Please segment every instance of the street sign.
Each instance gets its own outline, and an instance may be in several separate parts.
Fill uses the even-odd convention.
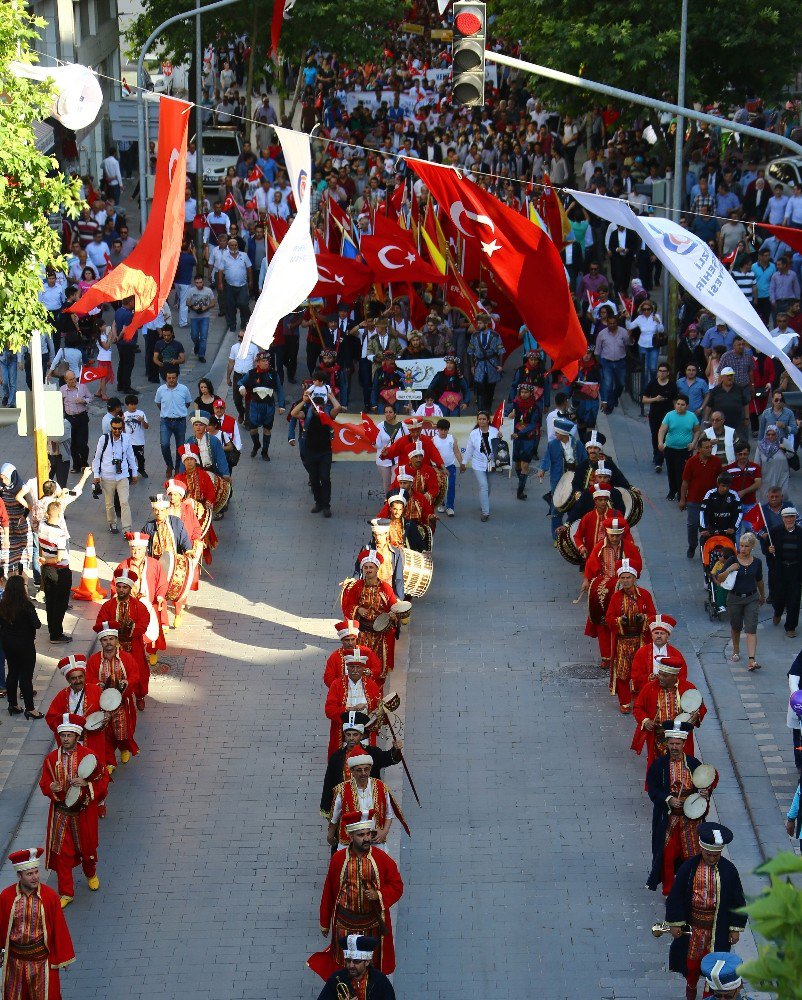
[[[45,432],[48,437],[62,437],[64,433],[63,399],[61,394],[57,389],[45,387],[45,391],[43,395],[45,403]],[[32,422],[29,417],[31,396],[31,392],[18,390],[15,399],[16,404],[19,409],[19,418],[17,422],[18,436],[29,437],[33,432]]]
[[[396,399],[403,401],[414,401],[422,399],[422,392],[415,390],[401,390],[396,393]]]

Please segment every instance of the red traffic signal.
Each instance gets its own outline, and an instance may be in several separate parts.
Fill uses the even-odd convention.
[[[454,26],[452,75],[453,103],[467,106],[482,106],[484,102],[484,77],[486,21],[486,4],[472,0],[458,0],[453,4]]]

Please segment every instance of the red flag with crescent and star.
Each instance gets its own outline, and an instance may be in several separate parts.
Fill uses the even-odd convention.
[[[328,297],[335,295],[350,299],[364,292],[372,286],[374,278],[371,270],[360,261],[325,252],[321,252],[315,255],[318,269],[318,281],[309,297]]]
[[[375,438],[372,431],[368,430],[365,425],[365,421],[374,423],[363,413],[363,423],[355,423],[334,421],[333,425],[332,450],[334,454],[349,452],[359,454],[369,452],[375,452]],[[376,435],[379,431],[373,424]]]
[[[360,250],[375,279],[382,282],[419,282],[444,283],[446,279],[437,269],[424,261],[414,247],[406,233],[404,239],[398,239],[382,236],[364,236],[360,242]]]
[[[157,316],[171,290],[179,258],[184,229],[184,203],[186,180],[187,132],[192,105],[172,98],[160,98],[159,136],[154,195],[150,217],[140,240],[129,256],[89,288],[79,300],[65,311],[85,316],[93,309],[107,302],[114,302],[135,296],[134,318],[126,328],[124,339],[130,340],[141,326]]]
[[[405,158],[408,167],[417,173],[447,216],[468,242],[479,243],[484,267],[493,273],[499,286],[506,294],[553,363],[571,381],[577,377],[579,360],[586,352],[586,340],[573,304],[563,262],[554,244],[543,231],[474,183],[468,181],[457,171],[413,158]]]

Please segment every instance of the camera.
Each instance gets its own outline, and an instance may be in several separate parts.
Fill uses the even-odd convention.
[[[117,475],[122,475],[122,458],[118,459],[113,459],[113,464],[115,471]]]
[[[102,492],[100,484],[97,483],[93,485],[92,492],[92,497],[95,499],[99,499]]]

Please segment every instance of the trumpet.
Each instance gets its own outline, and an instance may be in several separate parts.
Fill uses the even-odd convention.
[[[342,981],[337,982],[336,990],[337,1000],[354,1000],[347,984]]]
[[[656,938],[658,938],[672,931],[673,927],[667,921],[662,921],[652,925],[651,932]],[[688,930],[684,929],[683,934],[689,933]]]

